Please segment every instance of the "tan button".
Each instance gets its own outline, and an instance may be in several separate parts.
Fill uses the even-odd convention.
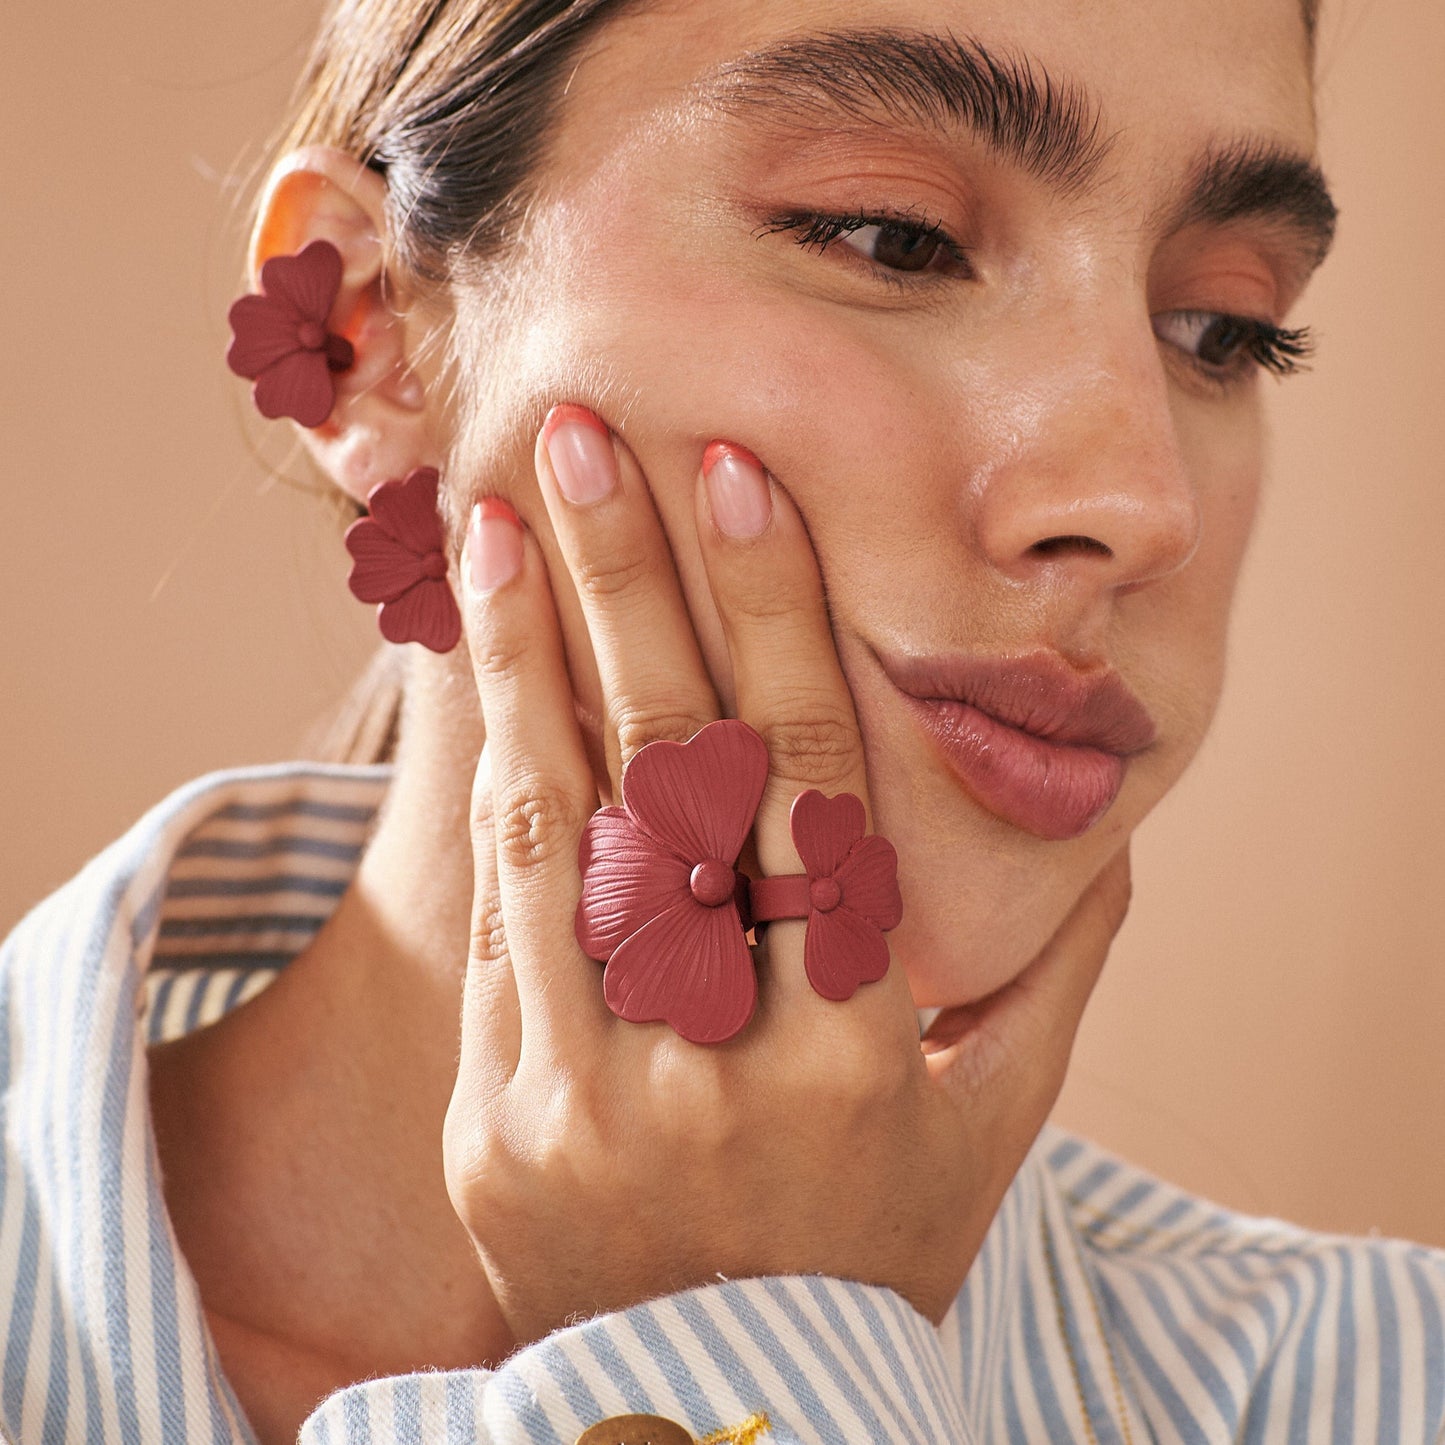
[[[660,1416],[632,1414],[611,1417],[591,1426],[578,1437],[575,1445],[694,1445],[693,1437],[687,1430],[672,1420]]]

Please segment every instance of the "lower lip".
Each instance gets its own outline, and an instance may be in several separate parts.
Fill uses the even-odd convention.
[[[938,746],[948,764],[980,804],[1004,820],[1047,840],[1067,840],[1084,834],[1110,807],[1124,782],[1125,762],[1121,756],[1091,747],[1053,743],[1006,724],[966,704],[947,700],[923,700],[904,696],[916,718]]]

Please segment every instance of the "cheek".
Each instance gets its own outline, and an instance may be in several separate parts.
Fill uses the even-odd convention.
[[[1141,648],[1162,660],[1177,659],[1169,694],[1179,697],[1179,731],[1188,741],[1185,763],[1199,744],[1212,719],[1222,685],[1230,617],[1242,563],[1252,534],[1260,496],[1263,426],[1258,390],[1241,399],[1226,426],[1212,410],[1189,401],[1176,405],[1174,421],[1181,448],[1195,482],[1201,513],[1201,544],[1188,566],[1163,584],[1133,597],[1137,614],[1128,623]]]
[[[531,315],[514,386],[551,402],[570,398],[596,407],[619,431],[643,466],[667,531],[708,664],[730,703],[730,669],[695,538],[695,490],[704,449],[714,439],[734,440],[757,453],[801,509],[833,595],[851,607],[863,579],[850,575],[862,559],[879,566],[879,510],[918,440],[913,418],[928,383],[924,365],[911,365],[842,311],[751,278],[735,259],[658,257],[652,265],[637,259],[647,227],[623,231],[624,217],[588,230],[611,239],[571,250],[568,264]],[[890,537],[918,536],[916,527],[888,528]]]

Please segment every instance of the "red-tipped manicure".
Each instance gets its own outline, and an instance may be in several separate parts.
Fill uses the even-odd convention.
[[[705,450],[703,464],[705,489],[714,525],[723,536],[738,540],[752,540],[767,530],[772,518],[771,487],[762,464],[751,451],[734,443],[714,440]]]
[[[589,427],[610,438],[610,432],[605,423],[590,409],[576,404],[564,403],[554,406],[548,413],[542,426],[542,435],[544,443],[548,443],[557,429],[564,424],[571,424]]]
[[[589,506],[610,495],[618,481],[616,456],[609,430],[594,413],[580,406],[565,404],[553,408],[546,418],[542,431],[543,443],[559,490],[567,501],[578,506]]]
[[[724,457],[734,457],[750,464],[760,472],[764,470],[760,461],[751,451],[735,443],[714,439],[705,449],[702,466],[704,474],[710,473],[718,461]]]
[[[489,496],[474,504],[469,524],[465,550],[465,561],[472,589],[478,593],[488,593],[508,582],[520,571],[523,558],[523,536],[521,523],[515,510],[501,497]]]
[[[476,504],[480,520],[490,520],[499,519],[508,521],[517,526],[522,527],[521,519],[509,502],[499,496],[486,496]]]

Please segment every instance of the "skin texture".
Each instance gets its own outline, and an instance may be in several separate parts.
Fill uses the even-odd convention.
[[[1262,448],[1258,380],[1223,389],[1193,368],[1167,318],[1188,309],[1285,320],[1309,269],[1262,223],[1169,231],[1157,220],[1204,143],[1251,135],[1314,151],[1304,30],[1291,0],[1165,0],[1141,26],[1138,5],[1034,0],[998,12],[958,0],[725,0],[698,27],[693,6],[649,4],[612,22],[583,50],[517,253],[436,298],[387,273],[382,181],[334,152],[306,152],[282,165],[263,202],[254,260],[327,236],[343,248],[347,277],[338,307],[359,350],[330,423],[305,437],[321,466],[354,497],[418,464],[442,467],[456,554],[476,496],[510,496],[527,524],[531,611],[509,619],[471,597],[463,649],[414,658],[403,751],[386,817],[352,889],[315,944],[257,999],[205,1033],[153,1051],[152,1096],[169,1203],[232,1378],[266,1439],[287,1437],[322,1393],[368,1373],[493,1361],[577,1308],[620,1305],[718,1270],[821,1269],[891,1282],[931,1313],[948,1299],[1061,1081],[1075,1022],[1128,895],[1106,866],[1197,751],[1219,697],[1229,605],[1258,497]],[[794,772],[832,792],[849,779],[899,853],[905,912],[888,981],[820,1019],[856,1103],[886,1076],[910,1150],[882,1160],[864,1108],[826,1139],[791,1139],[778,1228],[735,1214],[622,1263],[569,1299],[527,1289],[558,1240],[576,1237],[593,1199],[624,1197],[665,1141],[682,1176],[708,1177],[670,1122],[631,1108],[632,1081],[659,1069],[695,1092],[717,1153],[767,1166],[782,1144],[762,1126],[821,1080],[792,1073],[747,1117],[764,1043],[705,1077],[656,1030],[608,1035],[609,1018],[561,1012],[527,1034],[527,979],[540,967],[570,968],[580,1010],[597,982],[563,954],[571,915],[557,878],[496,908],[493,778],[473,789],[483,706],[515,721],[521,698],[551,697],[556,746],[532,771],[559,795],[608,794],[620,758],[652,736],[684,736],[703,716],[740,711],[740,676],[723,620],[747,614],[738,572],[710,573],[698,474],[704,447],[718,436],[751,448],[776,480],[777,515],[795,518],[777,563],[810,587],[811,644],[793,690],[795,744],[826,714],[844,721]],[[1064,197],[991,157],[967,134],[860,131],[808,137],[726,117],[690,89],[717,64],[795,29],[856,25],[955,29],[1089,83],[1113,144],[1093,195]],[[1159,726],[1107,815],[1077,839],[1045,842],[992,815],[946,772],[877,667],[877,648],[1007,654],[1039,647],[1120,672]],[[619,556],[589,541],[565,557],[536,432],[550,405],[588,405],[616,430],[626,496],[652,499],[612,540],[674,558],[682,601],[643,594],[635,635],[696,637],[697,663],[669,695],[662,648],[599,653],[573,577],[616,578]],[[894,286],[839,242],[822,255],[762,230],[781,207],[921,211],[970,249],[971,273]],[[1054,958],[1039,1008],[967,1056],[922,1062],[905,1038],[913,1004],[956,1007],[941,1043],[989,1037],[987,1003],[1040,958]],[[903,1202],[897,1272],[859,1245],[872,1191]],[[565,1095],[579,1058],[603,1081],[579,1114],[537,1105]],[[943,1170],[949,1119],[984,1101],[983,1122]],[[538,666],[532,693],[517,693],[498,657]],[[732,1248],[727,1231],[780,1241],[765,1260]],[[855,1188],[836,1218],[828,1184],[846,1170]],[[838,670],[820,642],[824,591]],[[753,643],[748,666],[768,674],[767,643]],[[574,697],[555,690],[565,654]],[[941,1219],[968,1219],[943,1246]]]

